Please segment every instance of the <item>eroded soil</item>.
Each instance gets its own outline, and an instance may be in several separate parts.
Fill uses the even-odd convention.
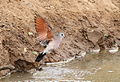
[[[35,30],[35,26],[34,19],[36,15],[39,15],[45,19],[53,29],[53,32],[60,32],[60,31],[65,33],[65,37],[59,49],[57,50],[53,53],[48,55],[44,58],[43,62],[55,62],[70,58],[76,55],[80,55],[80,51],[88,51],[95,48],[103,50],[109,48],[110,48],[115,45],[120,46],[120,1],[118,0],[105,0],[107,1],[101,0],[0,0],[0,52],[0,66],[11,65],[16,66],[14,62],[20,60],[18,59],[24,60],[22,63],[18,62],[18,68],[22,66],[28,67],[27,66],[27,65],[31,65],[29,69],[37,67],[41,64],[40,63],[38,64],[34,63],[35,59],[38,55],[33,52],[39,52],[43,50],[43,48],[39,45],[35,45],[39,43],[36,40],[37,35]],[[0,75],[4,75],[10,71],[9,69],[5,70],[1,70]],[[31,62],[32,64],[27,64],[27,62]],[[25,64],[23,65],[20,64]]]

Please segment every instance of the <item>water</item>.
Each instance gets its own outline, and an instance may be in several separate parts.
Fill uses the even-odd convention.
[[[90,54],[88,55],[84,58],[79,58],[66,64],[61,65],[57,66],[44,66],[42,71],[38,71],[33,73],[14,73],[11,75],[7,76],[7,77],[0,80],[2,82],[8,82],[23,81],[27,82],[36,81],[36,82],[41,81],[67,81],[74,82],[72,81],[81,82],[120,82],[120,52],[118,52],[114,54],[105,53],[97,54]]]

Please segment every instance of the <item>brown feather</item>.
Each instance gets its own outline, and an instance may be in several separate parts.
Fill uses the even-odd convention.
[[[40,40],[51,40],[53,37],[53,33],[52,33],[50,28],[46,21],[42,18],[41,17],[37,17],[35,20],[35,27],[36,31],[38,34],[39,41]]]

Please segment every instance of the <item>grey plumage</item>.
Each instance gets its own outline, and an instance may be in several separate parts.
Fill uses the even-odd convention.
[[[51,39],[53,40],[49,42],[47,46],[41,54],[40,52],[35,61],[38,62],[42,60],[45,55],[49,53],[53,50],[58,48],[61,42],[64,37],[64,33],[57,33],[59,34],[55,35],[53,39]]]

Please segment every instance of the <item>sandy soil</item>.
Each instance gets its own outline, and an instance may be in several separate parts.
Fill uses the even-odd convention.
[[[39,45],[35,45],[38,43],[36,40],[37,35],[36,34],[34,20],[35,16],[38,15],[42,16],[49,24],[53,28],[53,32],[64,32],[66,37],[64,39],[59,49],[54,52],[54,53],[50,54],[45,57],[44,62],[55,62],[63,60],[67,58],[70,58],[76,55],[80,55],[80,51],[90,51],[90,49],[99,49],[103,50],[106,48],[110,48],[115,45],[120,46],[120,1],[118,0],[0,0],[0,52],[0,66],[11,65],[16,66],[16,61],[19,66],[16,67],[27,67],[27,63],[31,61],[29,68],[33,68],[37,65],[35,64],[34,63],[35,59],[37,56],[34,51],[40,51],[44,49]],[[4,75],[10,71],[10,70],[6,69],[8,70],[1,70],[0,75]],[[26,61],[19,62],[19,59],[24,60]],[[24,64],[23,66],[23,62],[25,62]]]

